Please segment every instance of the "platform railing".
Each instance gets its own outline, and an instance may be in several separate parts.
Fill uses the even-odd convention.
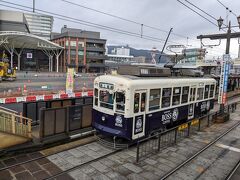
[[[196,133],[196,132],[201,130],[206,127],[208,127],[215,122],[216,118],[220,115],[220,111],[216,111],[218,112],[209,113],[197,119],[194,119],[188,122],[172,128],[167,130],[163,132],[160,132],[146,138],[142,139],[137,142],[136,160],[137,164],[140,160],[145,158],[155,153],[157,153],[166,148],[174,144],[175,144],[184,138],[188,137],[192,134]],[[226,112],[230,113],[235,111],[238,103],[231,103],[233,104],[226,105],[225,108],[224,112]]]
[[[17,113],[7,111],[1,108],[0,109],[0,131],[7,133],[9,133],[15,135],[22,136],[27,138],[31,138],[31,130],[32,132],[31,126],[32,120],[21,115],[15,114]]]

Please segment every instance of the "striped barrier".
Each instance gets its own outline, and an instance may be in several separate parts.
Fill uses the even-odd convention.
[[[89,97],[93,96],[93,91],[88,91],[84,92],[79,92],[68,94],[59,94],[37,95],[33,95],[20,97],[16,97],[0,98],[0,104],[8,104],[12,103],[27,102],[45,101],[57,99],[75,98],[80,97],[84,97],[89,96]]]

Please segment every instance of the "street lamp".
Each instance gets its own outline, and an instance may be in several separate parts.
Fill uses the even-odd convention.
[[[223,23],[223,20],[220,15],[220,18],[217,20],[219,29],[220,30]]]
[[[240,14],[237,18],[238,23],[239,25],[239,29],[240,27]]]

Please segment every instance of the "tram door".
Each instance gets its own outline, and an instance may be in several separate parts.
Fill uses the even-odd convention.
[[[133,122],[132,139],[135,139],[141,137],[145,135],[145,120],[146,112],[145,114],[146,108],[146,90],[142,90],[140,91],[136,91],[134,94],[134,105],[133,109],[134,113]]]
[[[194,103],[196,96],[196,88],[195,87],[191,87],[190,90],[190,102],[193,102],[189,104],[188,111],[188,120],[195,118],[194,117],[194,113],[195,103]]]

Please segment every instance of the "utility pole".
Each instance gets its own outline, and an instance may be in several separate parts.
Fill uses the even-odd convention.
[[[226,46],[225,55],[223,55],[223,61],[221,69],[221,73],[219,89],[219,96],[220,110],[221,114],[224,114],[224,105],[226,102],[227,85],[229,70],[229,61],[230,57],[229,53],[230,47],[230,40],[233,38],[240,38],[240,32],[236,32],[232,33],[231,30],[232,27],[238,27],[240,28],[240,16],[237,17],[238,23],[239,25],[237,26],[231,26],[231,21],[229,21],[229,25],[226,27],[228,28],[227,33],[220,34],[216,34],[204,35],[197,36],[197,39],[201,39],[208,38],[211,40],[224,39],[226,39]],[[223,23],[223,19],[220,17],[218,20],[219,31],[221,29],[222,29],[221,27]]]
[[[33,0],[33,14],[35,11],[35,0]]]

